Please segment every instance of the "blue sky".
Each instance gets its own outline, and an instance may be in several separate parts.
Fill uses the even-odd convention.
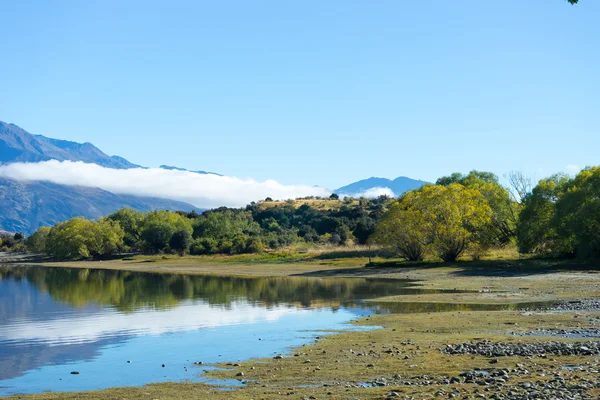
[[[395,177],[401,175],[428,180],[456,171],[489,170],[501,175],[511,170],[522,170],[539,178],[572,166],[600,165],[600,42],[600,1],[584,0],[572,7],[564,0],[538,0],[300,1],[186,1],[118,0],[78,1],[0,0],[3,33],[0,42],[0,78],[3,94],[0,98],[0,120],[16,123],[30,132],[63,139],[92,142],[109,154],[117,154],[149,167],[167,164],[262,180],[271,178],[287,184],[316,184],[335,188],[367,176]]]

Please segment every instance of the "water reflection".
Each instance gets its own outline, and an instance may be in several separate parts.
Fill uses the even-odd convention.
[[[54,391],[78,391],[123,386],[138,386],[153,382],[191,380],[203,380],[200,368],[194,368],[193,361],[202,360],[204,364],[269,356],[308,342],[323,330],[349,328],[344,324],[357,316],[381,313],[486,310],[507,308],[501,305],[406,303],[371,302],[367,300],[382,296],[435,293],[440,291],[420,288],[414,281],[355,278],[246,278],[140,273],[107,270],[0,266],[0,395]],[[515,305],[514,308],[525,308],[533,305]],[[73,370],[79,371],[80,375],[70,375]]]
[[[360,300],[386,295],[427,293],[410,281],[371,279],[263,278],[241,278],[139,273],[106,270],[0,266],[0,395],[28,392],[88,390],[117,386],[138,385],[162,381],[198,380],[198,370],[191,371],[194,359],[210,363],[264,357],[307,342],[320,330],[344,328],[343,324],[355,317],[372,313],[373,306],[360,304]],[[74,376],[69,373],[77,369],[81,374]]]

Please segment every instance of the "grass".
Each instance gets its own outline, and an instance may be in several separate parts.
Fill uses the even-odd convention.
[[[297,200],[277,201],[262,201],[258,203],[262,209],[266,209],[291,205],[295,208],[299,208],[303,205],[307,205],[314,209],[321,210],[338,210],[345,204],[351,207],[359,206],[359,202],[357,199],[353,199],[351,203],[347,204],[343,200],[323,199],[295,199]]]

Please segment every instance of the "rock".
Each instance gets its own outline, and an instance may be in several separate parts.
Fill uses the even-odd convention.
[[[73,371],[69,374],[74,375],[78,375],[81,373],[78,371]]]
[[[277,355],[274,357],[272,358],[277,359],[283,359],[284,357],[280,354],[278,355]]]
[[[243,377],[244,375],[244,373],[242,372],[240,372],[236,374],[236,377]]]

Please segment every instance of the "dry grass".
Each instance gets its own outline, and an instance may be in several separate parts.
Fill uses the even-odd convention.
[[[317,210],[336,210],[341,208],[346,203],[342,200],[324,199],[308,199],[304,200],[300,199],[295,200],[281,201],[262,201],[258,203],[261,208],[266,209],[277,207],[281,207],[291,205],[296,208],[298,208],[303,205],[307,205]],[[347,205],[352,207],[360,205],[357,199],[353,199],[353,201]]]

